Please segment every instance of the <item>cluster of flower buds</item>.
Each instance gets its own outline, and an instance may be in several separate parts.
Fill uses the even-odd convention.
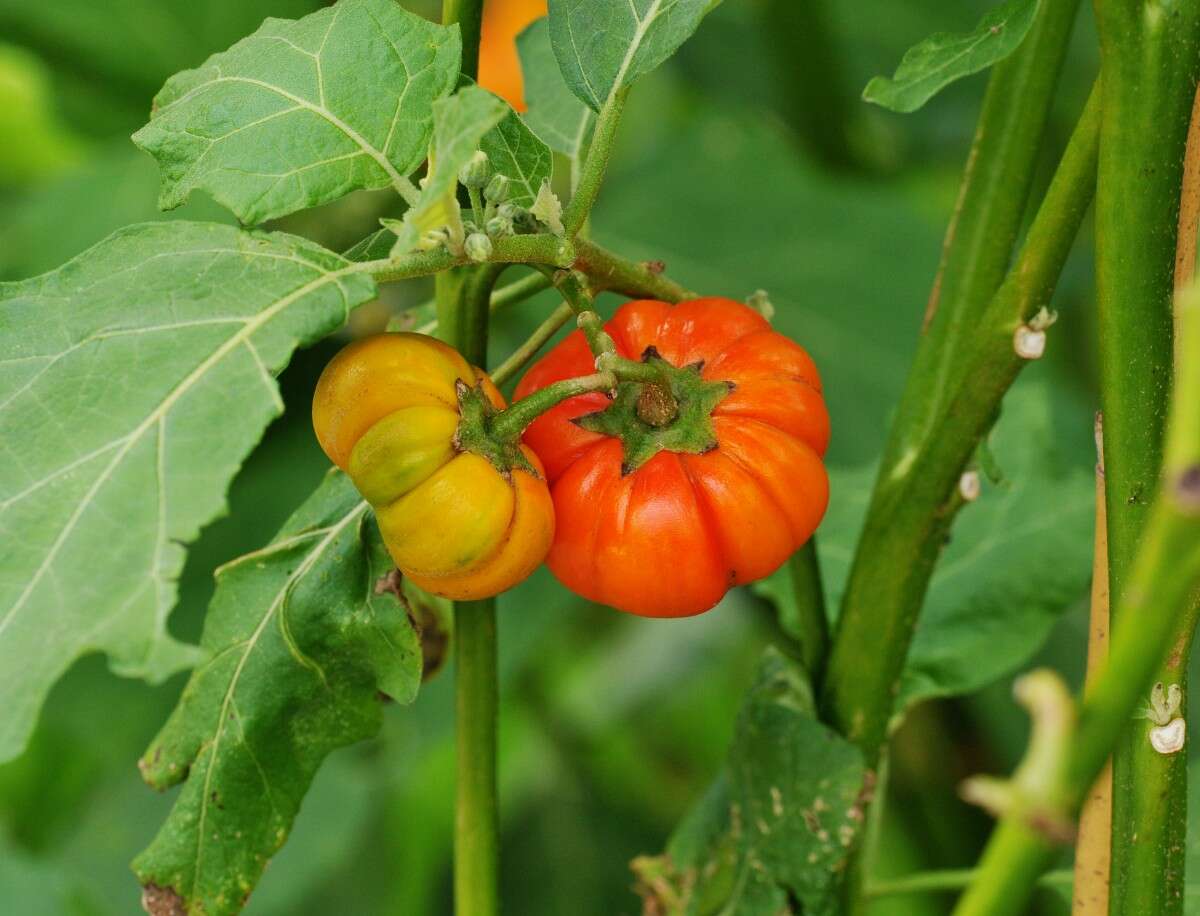
[[[460,170],[458,176],[460,183],[472,193],[472,197],[482,192],[483,203],[482,212],[476,210],[471,218],[463,220],[465,239],[463,248],[469,259],[478,262],[485,262],[492,256],[494,240],[510,235],[536,233],[547,229],[555,230],[554,222],[539,218],[536,214],[545,194],[553,196],[547,183],[539,194],[533,209],[526,209],[510,201],[514,184],[509,178],[494,171],[486,154],[478,150]]]
[[[469,191],[473,205],[465,219],[454,206],[451,224],[423,232],[417,246],[418,250],[427,251],[444,247],[457,254],[465,254],[471,261],[484,262],[492,257],[495,240],[511,235],[530,234],[548,231],[557,235],[563,235],[561,203],[551,189],[548,181],[544,181],[532,205],[528,209],[512,202],[513,182],[507,177],[495,172],[485,152],[477,151],[459,170],[457,176],[459,182]]]

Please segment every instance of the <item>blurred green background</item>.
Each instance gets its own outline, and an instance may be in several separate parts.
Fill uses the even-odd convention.
[[[696,290],[739,298],[764,287],[777,307],[776,324],[809,348],[822,370],[835,427],[830,463],[853,467],[873,460],[910,357],[983,89],[983,75],[952,86],[916,115],[902,117],[866,107],[857,94],[872,74],[891,71],[906,47],[933,31],[970,29],[989,2],[729,0],[713,13],[690,44],[635,91],[595,218],[594,237],[627,256],[665,259],[669,273]],[[640,913],[628,860],[660,851],[673,825],[718,770],[758,654],[772,636],[770,607],[749,593],[734,593],[712,613],[684,621],[644,621],[585,604],[559,588],[544,570],[501,600],[503,888],[506,912],[520,916]],[[230,219],[201,195],[173,214],[156,212],[156,166],[128,142],[164,78],[231,44],[269,15],[295,17],[319,5],[308,0],[0,0],[0,280],[30,276],[56,266],[125,223],[162,218]],[[22,916],[135,913],[138,891],[126,862],[150,840],[172,802],[141,785],[135,760],[171,709],[184,678],[155,687],[111,677],[100,657],[80,662],[52,694],[30,751],[0,769],[0,912]],[[443,671],[410,709],[390,708],[380,739],[336,753],[318,776],[289,841],[250,900],[247,913],[423,916],[449,912],[453,753],[451,676]],[[972,864],[989,821],[956,800],[955,783],[970,772],[1011,768],[1023,747],[1025,723],[1002,682],[964,700],[924,704],[913,713],[899,737],[879,871],[884,875]],[[184,638],[197,639],[217,564],[263,544],[316,483],[327,465],[308,429],[308,403],[315,377],[340,342],[332,340],[298,355],[280,379],[288,408],[244,467],[229,494],[229,514],[208,527],[190,552],[172,628]],[[1089,463],[1093,340],[1089,227],[1069,264],[1055,304],[1064,317],[1048,358],[1026,374],[1054,385],[1066,450]],[[386,195],[360,194],[274,225],[342,250],[368,232],[392,203]],[[1050,128],[1042,179],[1046,180],[1096,72],[1095,35],[1085,3]],[[1077,681],[1082,669],[1086,609],[1081,602],[1058,623],[1041,655]],[[494,329],[493,359],[501,359],[554,304],[545,294],[506,313]],[[392,312],[424,300],[430,286],[416,281],[388,291],[383,302],[358,310],[351,332],[378,329]],[[877,913],[942,913],[947,897],[883,899]],[[1036,905],[1045,913],[1070,911],[1061,895],[1046,891]]]

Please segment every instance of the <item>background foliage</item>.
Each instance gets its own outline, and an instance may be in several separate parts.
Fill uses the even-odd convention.
[[[981,78],[963,80],[905,119],[861,103],[857,91],[931,31],[971,31],[990,5],[976,0],[949,7],[934,0],[807,3],[803,29],[789,0],[744,0],[719,6],[692,40],[633,95],[593,225],[596,238],[624,253],[665,260],[672,275],[693,288],[739,298],[760,287],[771,292],[777,326],[805,344],[821,366],[833,420],[834,505],[821,542],[831,581],[844,568],[882,434],[910,357],[983,86]],[[630,859],[663,850],[674,827],[722,769],[734,730],[752,728],[757,712],[738,710],[760,673],[761,648],[778,636],[767,596],[785,596],[784,582],[733,594],[715,612],[685,621],[638,620],[587,605],[556,586],[544,570],[501,600],[503,892],[510,913],[637,913]],[[955,782],[967,772],[1007,770],[1023,745],[1023,716],[1009,703],[1005,678],[1036,651],[1077,677],[1082,667],[1088,560],[1093,328],[1087,252],[1077,252],[1056,298],[1063,320],[1051,337],[1050,356],[1023,376],[994,437],[1001,476],[964,515],[934,587],[905,695],[970,694],[916,705],[899,734],[879,872],[968,865],[975,857],[988,822],[955,799]],[[180,218],[232,221],[200,192],[169,215],[157,211],[158,169],[129,142],[163,81],[255,30],[265,16],[301,16],[320,5],[308,0],[62,0],[53,4],[0,0],[0,279],[20,279],[49,270],[128,222]],[[138,892],[127,862],[152,840],[174,797],[146,790],[133,765],[177,701],[184,676],[155,688],[109,675],[102,658],[80,661],[52,693],[29,750],[0,769],[0,901],[11,913],[104,916],[131,912]],[[453,787],[450,679],[426,683],[419,704],[385,709],[380,737],[334,753],[316,777],[287,846],[275,857],[246,910],[253,915],[346,912],[408,915],[447,911]],[[338,340],[298,352],[280,380],[286,409],[234,481],[228,516],[210,525],[189,553],[170,630],[180,641],[197,642],[216,566],[266,544],[326,471],[307,421],[312,385]],[[341,251],[370,231],[392,203],[385,194],[364,192],[272,224]],[[1089,15],[1078,28],[1049,145],[1060,148],[1096,69]],[[374,329],[429,290],[407,282],[354,314],[351,332]],[[544,296],[517,307],[492,337],[496,358],[504,356],[554,303]],[[996,565],[1001,556],[1033,579],[1053,571],[1053,588],[1032,595]],[[933,897],[880,900],[877,912],[941,913]],[[1062,897],[1046,892],[1037,904],[1047,913],[1063,910]],[[753,780],[734,759],[741,792],[753,792]],[[953,651],[994,665],[947,664]]]

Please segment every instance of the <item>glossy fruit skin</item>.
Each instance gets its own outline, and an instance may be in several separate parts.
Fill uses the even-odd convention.
[[[493,92],[510,103],[518,112],[524,112],[526,108],[523,91],[523,78],[516,46],[516,37],[532,22],[547,14],[547,0],[485,0],[482,24],[478,76],[479,85]]]
[[[400,572],[423,589],[455,600],[475,600],[500,593],[528,576],[543,560],[554,535],[553,507],[538,457],[525,446],[521,449],[540,477],[516,467],[504,474],[482,455],[456,450],[455,435],[460,419],[456,382],[481,386],[492,406],[503,409],[504,399],[488,378],[448,345],[424,335],[389,332],[353,342],[331,359],[318,381],[313,400],[313,424],[320,445],[336,466],[346,471],[375,511],[384,540]]]
[[[680,367],[702,361],[701,378],[733,382],[732,389],[710,414],[717,446],[701,454],[662,451],[623,476],[621,440],[583,429],[571,420],[607,408],[609,397],[598,393],[572,398],[544,414],[527,429],[524,438],[544,462],[557,514],[557,533],[546,563],[564,585],[588,599],[647,617],[679,617],[700,613],[714,606],[730,587],[768,576],[813,534],[828,504],[828,478],[822,462],[831,431],[816,366],[802,347],[774,331],[759,313],[731,299],[703,298],[674,305],[646,300],[627,302],[605,326],[622,356],[638,360],[652,346],[669,363]],[[576,331],[532,367],[517,386],[518,398],[560,379],[593,372],[593,360],[582,334]]]

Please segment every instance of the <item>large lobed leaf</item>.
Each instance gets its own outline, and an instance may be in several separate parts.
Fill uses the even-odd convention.
[[[374,735],[381,723],[379,690],[401,702],[411,702],[419,686],[422,664],[419,640],[397,595],[376,584],[393,567],[368,507],[345,475],[334,470],[266,547],[221,568],[201,643],[209,659],[193,673],[175,711],[139,764],[149,785],[161,789],[185,781],[171,814],[151,845],[134,862],[135,873],[164,913],[174,906],[209,916],[239,912],[271,856],[283,845],[317,768],[333,749]]]
[[[730,754],[728,770],[681,823],[669,844],[665,858],[635,862],[648,900],[647,912],[666,912],[680,916],[708,916],[719,912],[747,916],[773,916],[790,911],[789,900],[798,900],[807,916],[830,916],[837,912],[836,879],[863,824],[867,773],[860,751],[817,720],[811,688],[801,667],[772,649],[765,653],[756,681],[744,700]]]
[[[1009,0],[984,16],[974,30],[964,34],[938,32],[906,51],[892,79],[878,75],[869,82],[863,93],[863,99],[904,114],[917,110],[946,85],[998,63],[1017,49],[1032,26],[1039,7],[1039,0]]]
[[[348,261],[303,239],[208,224],[176,222],[133,226],[120,231],[54,272],[0,288],[0,620],[0,761],[20,753],[47,691],[76,658],[90,651],[106,651],[119,673],[159,679],[194,661],[195,652],[168,637],[165,622],[174,601],[186,543],[222,510],[224,489],[268,422],[284,408],[273,378],[297,346],[317,340],[345,322],[350,309],[374,296],[374,282]]]
[[[204,189],[246,223],[256,223],[336,199],[355,189],[393,187],[411,199],[413,189],[407,177],[424,159],[432,127],[433,103],[454,90],[460,68],[461,44],[457,29],[435,24],[405,10],[393,0],[343,0],[299,20],[268,19],[258,31],[194,69],[172,76],[156,99],[151,121],[134,135],[134,141],[157,159],[162,170],[161,207],[178,207],[196,187]]]
[[[598,112],[614,94],[664,62],[691,36],[703,18],[720,0],[559,0],[549,0],[549,30],[551,42],[563,76],[572,92],[593,109]]]

